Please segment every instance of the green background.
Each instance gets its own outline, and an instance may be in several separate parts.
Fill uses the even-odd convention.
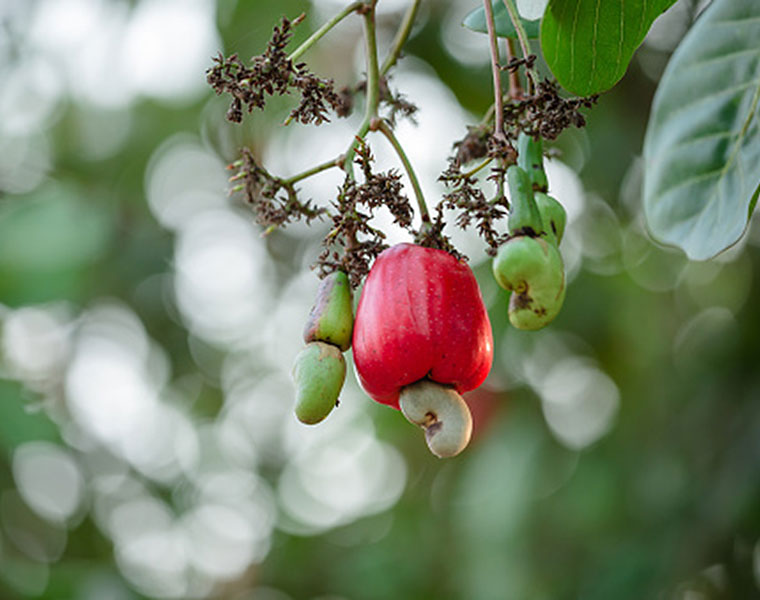
[[[689,263],[682,254],[652,245],[642,226],[640,157],[652,94],[669,54],[694,17],[691,2],[677,2],[665,26],[639,50],[626,76],[588,114],[588,128],[565,132],[553,148],[583,183],[563,244],[571,279],[563,312],[546,331],[525,334],[508,327],[505,296],[493,283],[488,263],[472,257],[494,327],[495,365],[489,381],[469,397],[476,419],[475,439],[459,458],[442,461],[430,456],[418,431],[393,410],[372,403],[359,389],[352,372],[340,406],[317,431],[295,423],[288,373],[317,281],[309,269],[325,227],[296,228],[261,239],[247,207],[225,195],[225,166],[242,142],[271,158],[291,101],[278,99],[237,129],[223,122],[225,102],[203,86],[203,64],[189,93],[157,93],[139,87],[126,101],[100,105],[92,99],[118,92],[121,54],[103,55],[118,79],[93,77],[87,62],[57,72],[54,41],[31,27],[55,16],[68,48],[92,57],[104,47],[95,29],[79,29],[56,13],[55,4],[32,1],[0,13],[0,70],[6,82],[0,98],[0,599],[62,599],[213,598],[239,600],[421,598],[538,599],[757,598],[760,573],[760,323],[754,309],[760,302],[760,232],[754,222],[740,244],[709,263]],[[477,122],[491,101],[485,38],[458,25],[476,3],[425,2],[401,67],[441,81],[428,95],[410,97],[425,115],[446,92]],[[319,24],[309,2],[198,2],[226,52],[248,57],[261,51],[280,15],[310,14],[295,36],[300,40]],[[304,57],[317,73],[347,85],[361,73],[359,19],[353,19]],[[150,10],[179,4],[143,1],[83,3],[90,15],[118,15],[128,24]],[[132,41],[157,64],[184,64],[169,34],[152,46]],[[404,8],[398,1],[380,19],[380,49],[386,48]],[[331,157],[296,154],[282,160],[308,165]],[[319,2],[319,15],[328,16],[338,5]],[[329,128],[309,130],[314,137],[335,135]]]

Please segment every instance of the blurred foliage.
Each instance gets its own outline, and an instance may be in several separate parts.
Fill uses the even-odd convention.
[[[674,40],[641,48],[626,77],[589,114],[587,130],[566,132],[554,148],[580,176],[584,188],[563,243],[572,277],[563,312],[547,331],[527,334],[508,328],[505,294],[492,283],[488,263],[475,264],[494,327],[497,360],[487,385],[469,395],[477,424],[472,446],[458,459],[443,462],[429,455],[419,433],[390,408],[371,404],[354,383],[320,434],[295,424],[287,376],[317,280],[306,268],[315,259],[319,234],[299,229],[262,238],[245,209],[225,197],[223,166],[242,142],[263,153],[274,144],[289,106],[285,100],[237,129],[223,122],[224,104],[198,81],[194,93],[175,98],[140,93],[118,106],[97,107],[61,83],[60,93],[30,126],[11,130],[20,110],[38,101],[34,87],[0,89],[0,131],[0,597],[91,600],[165,597],[274,600],[309,598],[643,599],[741,599],[760,598],[760,315],[760,231],[755,221],[741,244],[709,263],[690,263],[680,254],[652,245],[642,228],[639,157],[652,94]],[[434,73],[476,122],[488,106],[492,91],[483,36],[457,28],[475,4],[450,1],[426,2],[402,63]],[[295,36],[302,39],[339,5],[332,2],[253,2],[218,0],[213,11],[224,53],[259,53],[280,15],[310,14]],[[0,72],[9,77],[45,53],[25,33],[25,27],[56,4],[36,0],[0,14]],[[348,24],[305,57],[315,71],[347,84],[363,70],[352,48],[361,47],[357,23]],[[157,176],[171,167],[168,155],[193,166],[187,178],[209,167],[207,179],[188,182],[178,209],[162,208]],[[222,243],[230,239],[249,254],[238,280],[216,267],[242,259]],[[675,5],[670,30],[681,36],[692,18],[693,2]],[[250,328],[241,330],[225,297],[250,300]],[[115,8],[128,18],[143,3],[92,2],[81,4],[95,11]],[[401,12],[382,16],[381,42],[387,43]],[[459,52],[470,40],[484,51],[479,62]],[[435,98],[413,97],[423,114]],[[193,210],[211,207],[208,218],[193,221]],[[202,269],[214,248],[214,268]]]

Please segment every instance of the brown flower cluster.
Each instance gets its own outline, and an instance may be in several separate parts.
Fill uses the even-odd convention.
[[[447,208],[460,211],[455,222],[461,229],[466,229],[474,223],[479,234],[489,246],[488,253],[494,255],[499,246],[508,239],[507,234],[500,234],[495,227],[495,223],[507,215],[509,204],[505,196],[501,194],[489,201],[478,185],[477,179],[462,173],[455,160],[452,160],[447,170],[438,178],[452,190],[444,195],[441,205]],[[491,178],[503,178],[503,170],[498,169]]]
[[[232,182],[241,182],[231,190],[242,192],[248,204],[252,207],[257,223],[265,227],[278,227],[297,220],[305,219],[307,223],[325,214],[325,209],[314,206],[310,200],[303,202],[299,200],[297,191],[294,185],[272,175],[256,162],[250,149],[244,147],[241,151],[241,158],[227,168],[233,169],[238,168],[238,172],[231,178]]]
[[[370,264],[378,254],[386,248],[384,233],[370,224],[375,210],[384,206],[389,210],[397,224],[406,229],[411,229],[413,210],[407,197],[402,194],[403,187],[398,173],[393,170],[383,173],[373,173],[371,166],[373,158],[367,145],[361,140],[356,152],[356,164],[361,167],[364,181],[360,183],[347,176],[334,203],[335,213],[332,217],[333,227],[323,241],[323,250],[316,263],[321,277],[337,270],[345,271],[349,276],[352,286],[357,287],[369,271]]]
[[[560,133],[570,126],[584,127],[586,123],[584,115],[580,112],[581,108],[591,108],[596,102],[599,96],[564,98],[559,94],[557,83],[545,79],[537,84],[535,93],[507,103],[504,107],[505,128],[517,133],[521,131],[533,136],[538,136],[550,140],[556,139]]]
[[[235,53],[226,59],[221,54],[214,59],[215,65],[207,70],[207,81],[218,94],[227,93],[233,98],[226,118],[233,122],[242,122],[244,106],[249,114],[254,108],[263,109],[266,103],[266,96],[283,95],[295,91],[301,95],[299,105],[291,111],[289,118],[305,124],[313,123],[318,125],[329,120],[328,113],[331,108],[338,115],[347,114],[346,99],[334,91],[332,80],[322,79],[311,73],[305,63],[294,64],[284,50],[292,37],[292,28],[303,20],[303,15],[292,23],[283,17],[281,25],[276,27],[264,53],[253,57],[247,66]]]

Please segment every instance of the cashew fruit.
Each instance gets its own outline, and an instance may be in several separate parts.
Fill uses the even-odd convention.
[[[538,236],[544,232],[544,227],[539,210],[534,198],[534,194],[531,181],[526,171],[517,165],[511,165],[507,171],[507,178],[510,204],[508,226],[510,234],[514,236],[523,235]]]
[[[534,191],[539,191],[546,192],[548,189],[548,180],[543,167],[543,155],[542,142],[541,138],[535,139],[531,136],[521,132],[518,137],[517,144],[518,157],[517,164],[526,171],[532,184]]]
[[[305,424],[315,424],[323,420],[337,404],[338,398],[344,382],[346,373],[346,365],[343,355],[337,346],[327,343],[317,341],[309,343],[296,357],[293,370],[293,376],[296,386],[296,399],[295,412],[298,419]]]
[[[365,282],[357,309],[353,338],[353,356],[359,380],[363,388],[375,401],[399,408],[399,393],[401,389],[423,379],[428,379],[451,387],[460,393],[476,388],[483,382],[491,368],[493,357],[493,341],[490,321],[476,280],[468,265],[442,250],[427,248],[412,244],[399,244],[381,253],[375,261]]]
[[[554,239],[557,246],[561,241],[564,233],[567,217],[566,211],[563,207],[557,200],[543,192],[536,192],[534,196],[549,240]]]
[[[542,238],[535,238],[527,236],[516,236],[501,246],[492,264],[493,274],[500,286],[512,292],[509,305],[509,319],[512,325],[520,329],[534,330],[542,328],[554,319],[560,311],[565,295],[565,273],[561,255],[555,244]]]
[[[323,279],[318,289],[316,300],[307,319],[303,334],[305,343],[316,341],[331,343],[344,351],[350,349],[353,326],[352,292],[347,275],[341,271],[335,271]]]

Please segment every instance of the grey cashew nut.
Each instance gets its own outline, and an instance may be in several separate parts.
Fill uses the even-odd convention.
[[[468,445],[472,431],[472,418],[468,407],[460,394],[450,387],[428,380],[422,380],[401,389],[399,402],[402,413],[412,423],[424,428],[427,445],[432,453],[440,458],[456,456]]]

